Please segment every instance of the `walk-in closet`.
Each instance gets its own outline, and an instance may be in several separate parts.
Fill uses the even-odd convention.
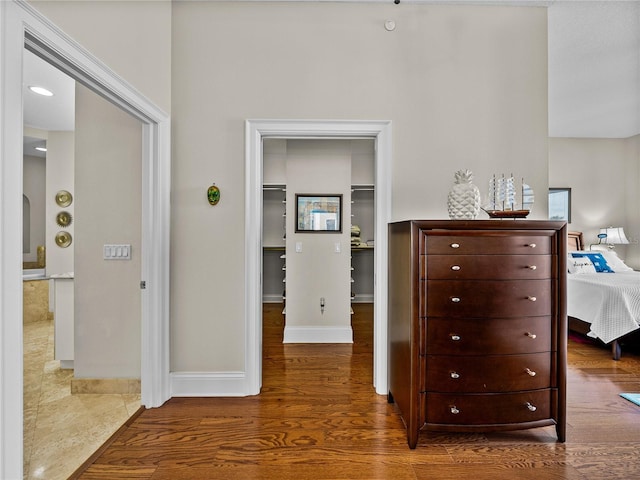
[[[353,303],[373,303],[374,294],[375,144],[374,139],[277,139],[264,139],[263,148],[263,223],[262,227],[263,269],[262,297],[264,303],[282,303],[285,343],[348,343],[352,341],[351,316]],[[330,216],[330,228],[306,229],[302,203],[307,199],[317,200],[314,213],[318,218]]]

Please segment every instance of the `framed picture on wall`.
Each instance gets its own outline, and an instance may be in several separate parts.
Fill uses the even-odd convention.
[[[296,202],[295,207],[296,215],[296,233],[342,233],[342,194],[295,194]]]
[[[556,220],[565,221],[570,224],[571,220],[571,188],[549,188],[549,197],[548,201],[549,213],[549,220]]]

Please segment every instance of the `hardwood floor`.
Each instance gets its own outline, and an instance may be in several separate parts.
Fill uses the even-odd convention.
[[[618,363],[612,360],[608,348],[570,340],[569,349],[567,443],[557,443],[554,427],[490,434],[462,434],[422,432],[417,449],[409,450],[401,418],[383,396],[375,394],[372,385],[372,305],[356,305],[354,319],[354,345],[283,345],[281,305],[266,304],[264,311],[264,357],[262,394],[243,398],[174,398],[160,408],[146,410],[118,435],[110,446],[77,479],[148,479],[152,480],[213,479],[238,480],[256,479],[335,480],[343,479],[394,480],[569,479],[573,480],[640,479],[640,408],[618,396],[619,392],[640,392],[640,355],[626,352]]]

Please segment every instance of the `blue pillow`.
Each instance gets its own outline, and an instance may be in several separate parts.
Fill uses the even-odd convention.
[[[598,273],[615,273],[607,263],[604,257],[601,253],[579,252],[572,252],[571,255],[576,258],[586,257],[590,259]]]

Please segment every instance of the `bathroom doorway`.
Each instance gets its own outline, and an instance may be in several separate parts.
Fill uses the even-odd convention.
[[[41,279],[31,277],[24,281],[23,341],[24,345],[24,478],[67,478],[140,407],[141,295],[137,285],[141,277],[142,123],[32,53],[24,51],[24,130],[46,139],[46,157],[38,159],[45,167],[41,202],[32,202],[31,208],[43,220],[44,234],[40,235],[34,221],[33,230],[41,240],[38,247],[47,246],[39,261],[44,271]],[[103,257],[104,244],[127,245],[129,256],[109,261]],[[34,306],[49,304],[50,315],[35,315]],[[37,95],[28,88],[34,85],[48,89],[50,96]],[[24,150],[25,167],[34,161],[26,144]],[[25,168],[23,176],[26,190],[32,169]],[[48,103],[54,97],[58,102]]]
[[[142,280],[147,281],[147,289],[141,292],[142,330],[140,363],[142,403],[148,407],[159,406],[169,398],[168,298],[169,274],[169,180],[170,176],[169,117],[127,84],[25,2],[2,2],[0,14],[2,51],[0,55],[0,94],[5,115],[0,118],[0,130],[3,140],[0,151],[3,175],[0,181],[0,194],[3,200],[0,210],[0,244],[2,263],[0,283],[0,300],[3,330],[0,352],[0,407],[3,420],[0,443],[4,447],[0,459],[0,478],[21,478],[23,466],[22,345],[22,280],[21,276],[22,236],[19,219],[22,206],[22,69],[24,47],[37,54],[136,118],[142,123],[142,239]],[[134,287],[140,289],[139,278]]]

